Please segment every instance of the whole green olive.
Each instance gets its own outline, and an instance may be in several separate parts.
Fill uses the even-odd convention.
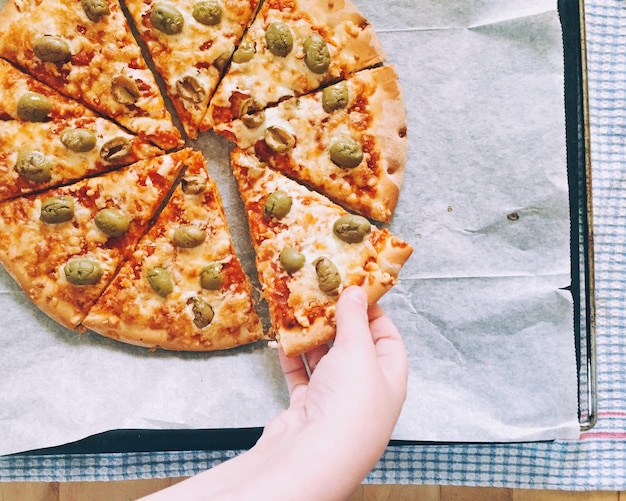
[[[182,191],[186,194],[193,195],[197,195],[202,193],[206,190],[207,186],[207,181],[203,176],[199,175],[193,175],[189,174],[184,176],[181,181],[181,187]]]
[[[15,168],[19,175],[29,181],[37,183],[45,183],[51,180],[52,174],[52,164],[44,154],[35,150],[22,150],[18,152]]]
[[[33,40],[33,53],[42,61],[62,64],[68,62],[71,58],[71,51],[70,46],[67,41],[62,38],[50,35],[41,35]]]
[[[322,92],[322,105],[324,110],[328,113],[345,108],[349,102],[349,92],[348,87],[345,81],[343,81],[336,84],[324,88]]]
[[[109,14],[110,12],[107,0],[81,0],[81,4],[87,16],[91,21],[96,22],[102,17]]]
[[[140,91],[135,81],[126,75],[122,74],[114,76],[111,83],[111,92],[114,99],[121,104],[126,105],[133,105],[140,97]]]
[[[341,284],[341,278],[338,269],[332,261],[326,257],[319,257],[312,263],[315,267],[318,281],[318,285],[321,291],[329,295],[338,295],[338,290]]]
[[[168,2],[156,2],[151,10],[150,19],[153,26],[158,30],[164,33],[171,35],[180,33],[182,31],[184,24],[184,18],[180,11],[175,6]]]
[[[52,196],[43,200],[40,215],[40,220],[49,224],[56,224],[69,221],[74,217],[74,199],[68,196]]]
[[[116,238],[123,236],[128,231],[130,224],[130,219],[126,214],[115,208],[104,208],[98,212],[94,220],[97,227],[104,233],[109,236]]]
[[[303,267],[305,263],[305,256],[299,251],[294,247],[285,247],[280,253],[279,258],[282,265],[285,270],[289,273],[293,273],[297,271]]]
[[[210,304],[209,304],[202,298],[196,295],[187,302],[192,305],[192,312],[194,316],[193,322],[196,327],[200,329],[204,328],[211,323],[214,317],[214,311]]]
[[[103,270],[99,262],[87,259],[73,259],[64,265],[64,273],[68,282],[74,285],[94,285],[100,280],[103,274]]]
[[[208,290],[217,290],[220,288],[224,278],[223,267],[221,263],[217,262],[213,262],[204,267],[201,271],[200,275],[200,279],[201,287]]]
[[[348,243],[359,243],[371,232],[371,224],[367,219],[361,216],[349,214],[341,217],[336,220],[333,225],[333,233],[340,239]]]
[[[284,190],[277,190],[269,195],[266,200],[264,206],[264,216],[267,218],[273,217],[277,219],[281,219],[289,213],[292,205],[292,199]]]
[[[219,1],[217,0],[206,0],[197,2],[193,5],[192,15],[196,21],[202,24],[212,26],[219,24],[221,22],[223,9]]]
[[[17,102],[17,112],[18,116],[21,120],[35,122],[42,122],[48,119],[53,107],[51,101],[40,93],[28,91],[20,96]]]
[[[250,61],[254,56],[256,52],[255,46],[253,42],[245,38],[240,44],[233,54],[232,61],[237,64],[241,64]]]
[[[205,99],[207,94],[206,90],[195,76],[191,75],[186,75],[176,81],[176,88],[179,95],[184,99],[193,103],[200,103]]]
[[[307,67],[315,74],[324,74],[328,69],[331,61],[328,47],[324,39],[318,34],[311,34],[305,41],[303,45],[304,53],[304,60]]]
[[[293,50],[293,36],[289,27],[284,22],[273,22],[268,27],[265,34],[266,44],[271,53],[280,57],[285,57]]]
[[[330,148],[329,152],[331,161],[338,166],[344,168],[353,168],[358,166],[363,160],[363,152],[360,144],[352,138],[347,138],[335,142]]]
[[[239,112],[239,116],[246,127],[253,129],[258,127],[265,121],[265,114],[262,103],[258,99],[251,97],[242,101]]]
[[[147,271],[147,279],[151,287],[155,293],[162,297],[165,297],[173,292],[174,285],[169,273],[165,268],[159,267],[154,267]]]
[[[291,150],[295,145],[296,139],[290,132],[283,128],[276,126],[269,126],[265,129],[264,136],[264,140],[267,146],[276,153],[285,153]]]
[[[76,152],[86,152],[92,150],[96,145],[97,139],[94,133],[87,129],[81,128],[66,128],[61,133],[61,141],[69,150]]]
[[[175,230],[172,236],[172,240],[175,245],[182,248],[191,248],[196,247],[203,243],[206,238],[206,233],[201,229],[192,225],[182,225]]]
[[[132,146],[129,140],[122,136],[118,136],[106,141],[100,148],[100,157],[105,161],[113,163],[123,160],[132,150]]]

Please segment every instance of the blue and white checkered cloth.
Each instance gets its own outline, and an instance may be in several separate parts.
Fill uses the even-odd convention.
[[[586,22],[588,59],[596,273],[596,307],[598,374],[598,423],[591,431],[583,433],[580,440],[516,444],[470,445],[415,445],[390,447],[367,478],[366,483],[430,484],[578,490],[626,490],[626,3],[622,0],[594,0],[586,2]],[[0,481],[87,481],[189,476],[200,472],[236,455],[238,451],[186,451],[178,452],[123,453],[86,455],[17,456],[0,458]]]

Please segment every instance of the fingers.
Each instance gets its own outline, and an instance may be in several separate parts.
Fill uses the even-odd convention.
[[[285,379],[290,395],[293,395],[294,391],[299,387],[308,385],[309,377],[305,364],[301,357],[287,357],[281,347],[278,351],[279,355],[279,359],[285,378]]]
[[[336,315],[337,331],[334,346],[339,347],[343,346],[347,349],[354,349],[355,347],[362,346],[364,340],[370,340],[370,332],[369,321],[367,311],[367,298],[364,290],[359,287],[353,286],[344,290],[339,298],[336,308]]]

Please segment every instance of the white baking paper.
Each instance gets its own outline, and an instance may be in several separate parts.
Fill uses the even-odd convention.
[[[398,69],[407,105],[410,147],[405,182],[391,230],[414,245],[415,252],[403,270],[398,285],[380,301],[402,332],[410,358],[409,394],[393,438],[418,441],[475,442],[543,440],[578,437],[576,374],[571,296],[561,289],[570,284],[569,214],[564,128],[562,43],[555,0],[397,1],[353,0],[378,31],[391,63]],[[275,352],[263,343],[215,354],[151,352],[87,333],[81,336],[59,326],[33,306],[6,272],[0,270],[0,344],[0,455],[67,443],[103,431],[128,428],[162,429],[231,428],[261,426],[287,406],[288,396]],[[203,150],[224,199],[237,248],[248,272],[257,282],[241,204],[228,166],[229,143],[208,133],[192,145]]]

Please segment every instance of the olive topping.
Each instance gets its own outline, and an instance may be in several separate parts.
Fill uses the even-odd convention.
[[[51,180],[52,164],[43,153],[33,150],[22,150],[18,152],[15,168],[19,175],[29,181],[37,183],[45,183]]]
[[[330,148],[329,152],[331,161],[338,166],[344,168],[353,168],[358,166],[363,160],[363,152],[359,143],[351,138],[347,138],[335,142]]]
[[[192,15],[196,21],[202,24],[212,26],[219,24],[222,18],[222,7],[218,0],[206,0],[204,1],[200,1],[194,4],[193,8]]]
[[[184,23],[184,18],[178,9],[168,2],[156,2],[151,11],[150,20],[153,26],[158,30],[164,33],[171,35],[180,33],[182,31]]]
[[[57,224],[71,220],[74,216],[74,201],[71,197],[65,196],[53,196],[45,199],[42,203],[40,215],[40,220],[49,224]]]
[[[318,281],[318,285],[321,291],[329,295],[338,295],[338,290],[341,284],[341,278],[338,269],[331,260],[325,257],[320,257],[313,262],[316,272]]]
[[[285,57],[293,50],[293,36],[291,31],[285,23],[281,22],[273,22],[268,27],[265,34],[265,37],[268,49],[275,55],[281,57]]]
[[[48,35],[41,35],[34,40],[32,48],[35,55],[41,60],[45,62],[60,63],[62,64],[68,62],[71,58],[71,51],[70,46],[67,41],[59,37]]]
[[[277,153],[285,153],[292,149],[295,145],[295,138],[289,131],[277,126],[268,126],[264,133],[264,141],[270,149]]]
[[[243,101],[240,106],[239,116],[246,127],[253,129],[258,127],[265,121],[265,113],[263,109],[263,105],[255,97],[250,97]]]
[[[91,21],[96,22],[102,17],[109,14],[110,12],[107,0],[81,0],[82,6],[87,16]]]
[[[147,275],[148,282],[155,293],[162,297],[165,297],[173,292],[173,288],[174,286],[169,273],[165,268],[159,267],[155,267],[148,270]]]
[[[238,48],[237,48],[233,54],[232,59],[233,63],[241,64],[250,61],[254,56],[256,52],[255,48],[254,43],[247,39],[242,41]]]
[[[293,273],[297,271],[303,267],[305,263],[305,256],[294,247],[287,247],[281,251],[279,257],[281,263],[284,269],[289,273]]]
[[[21,95],[17,102],[17,114],[21,120],[35,122],[41,122],[47,120],[48,116],[51,112],[53,107],[51,101],[43,95],[38,93],[29,91]]]
[[[349,94],[348,87],[345,81],[343,81],[323,89],[322,94],[322,105],[324,110],[328,113],[344,108],[348,105],[349,99]]]
[[[336,236],[343,241],[350,243],[359,243],[371,232],[371,224],[366,218],[356,215],[345,215],[336,220],[333,226],[333,231]]]
[[[201,229],[195,226],[189,225],[182,225],[175,230],[172,236],[173,243],[179,247],[184,248],[193,248],[203,243],[206,237],[206,233]]]
[[[232,50],[226,50],[217,57],[213,62],[213,66],[219,70],[221,73],[225,69],[230,59]]]
[[[222,264],[217,262],[213,262],[206,266],[202,269],[200,275],[200,279],[201,287],[208,290],[218,290],[223,282],[224,276],[222,269]]]
[[[99,211],[95,218],[95,224],[102,232],[109,236],[116,238],[120,237],[126,233],[130,225],[130,218],[125,214],[119,210],[114,208],[106,208]]]
[[[135,81],[129,77],[123,74],[120,74],[113,77],[111,85],[111,90],[113,98],[121,104],[126,105],[132,105],[140,98],[140,91]]]
[[[100,147],[100,157],[105,161],[113,163],[123,160],[131,151],[132,147],[130,141],[126,138],[122,136],[118,136],[107,141]]]
[[[176,87],[177,91],[182,98],[193,103],[200,103],[206,98],[206,90],[195,76],[188,75],[176,81]]]
[[[185,194],[196,195],[203,193],[207,187],[207,183],[205,178],[199,175],[187,175],[182,178],[181,182],[181,186],[182,190]]]
[[[68,282],[74,285],[94,285],[101,279],[103,272],[101,265],[96,261],[85,259],[75,259],[68,262],[64,267],[64,273]]]
[[[306,65],[314,74],[322,74],[326,72],[330,64],[330,55],[328,47],[324,39],[318,34],[313,34],[305,40],[303,45],[304,53],[305,54],[304,59]]]
[[[86,152],[92,150],[96,145],[97,139],[94,133],[84,128],[65,128],[61,134],[61,141],[69,150],[76,152]]]
[[[273,217],[277,219],[281,219],[289,213],[292,205],[292,199],[285,191],[277,190],[269,195],[266,200],[264,206],[264,214],[266,218]]]
[[[187,304],[192,304],[192,310],[194,317],[193,322],[196,327],[200,329],[205,327],[210,324],[214,317],[214,310],[205,300],[198,296],[189,299]]]

